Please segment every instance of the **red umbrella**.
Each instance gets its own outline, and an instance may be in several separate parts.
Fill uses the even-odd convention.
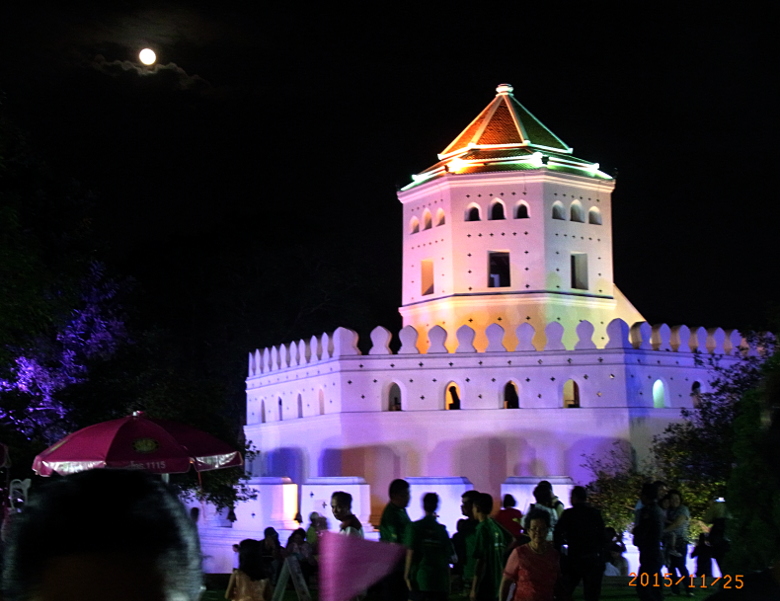
[[[154,420],[146,417],[140,412],[136,412],[131,416],[92,425],[70,434],[38,455],[33,462],[33,470],[41,476],[51,476],[54,472],[64,475],[89,469],[102,467],[137,469],[159,474],[184,473],[193,467],[197,472],[243,465],[241,454],[211,435],[191,427],[166,420]]]

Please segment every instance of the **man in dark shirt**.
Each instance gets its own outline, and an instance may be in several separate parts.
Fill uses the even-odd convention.
[[[476,561],[470,596],[470,601],[495,601],[498,597],[503,571],[506,561],[505,552],[514,537],[493,519],[489,517],[493,507],[492,495],[481,492],[473,502],[473,514],[478,523],[475,532],[475,541],[473,555]]]
[[[392,481],[389,488],[389,495],[390,501],[386,506],[382,514],[379,528],[380,534],[380,541],[384,542],[399,543],[403,542],[405,529],[410,522],[406,509],[410,501],[410,487],[407,481],[401,479],[397,479]]]
[[[661,540],[665,517],[663,510],[657,504],[658,485],[654,483],[645,483],[642,488],[641,497],[642,507],[637,511],[633,533],[635,546],[639,549],[639,585],[636,590],[640,600],[657,601],[662,601],[663,586],[654,586],[656,575],[660,572],[662,565]],[[641,586],[642,574],[646,574],[647,586]]]
[[[410,487],[407,481],[400,479],[396,479],[391,482],[389,489],[389,495],[390,501],[386,506],[382,514],[379,528],[380,534],[380,541],[400,544],[404,542],[405,531],[411,522],[406,510],[410,500]],[[385,578],[380,587],[382,589],[384,601],[393,601],[406,598],[407,588],[404,579],[404,560],[403,557],[392,572]]]
[[[474,572],[475,560],[473,556],[475,537],[475,532],[478,522],[473,515],[473,503],[480,493],[474,489],[463,493],[461,500],[461,511],[465,519],[458,520],[455,533],[452,538],[453,543],[458,559],[456,569],[460,582],[458,589],[461,585],[465,591],[470,590]]]
[[[587,503],[587,490],[581,486],[575,486],[571,493],[571,508],[564,511],[555,527],[554,534],[554,546],[560,552],[563,545],[567,545],[567,549],[562,561],[562,569],[569,593],[571,594],[582,579],[583,583],[585,601],[599,601],[605,561],[602,553],[605,526],[600,512]]]
[[[424,518],[411,524],[406,530],[404,541],[408,549],[406,557],[404,577],[408,588],[408,598],[414,601],[447,601],[450,587],[450,573],[449,566],[454,558],[454,551],[445,527],[437,522],[435,513],[440,499],[436,493],[428,493],[423,497]],[[394,598],[394,601],[404,601],[406,594]]]

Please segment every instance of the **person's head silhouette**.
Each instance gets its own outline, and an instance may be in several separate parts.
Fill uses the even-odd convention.
[[[14,522],[6,553],[3,580],[4,598],[8,601],[28,601],[112,599],[116,601],[196,601],[202,593],[201,556],[196,527],[177,497],[157,477],[137,471],[98,469],[53,479],[32,494],[25,509]]]

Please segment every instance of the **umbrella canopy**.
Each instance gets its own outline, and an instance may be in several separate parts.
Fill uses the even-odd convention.
[[[211,435],[191,427],[175,422],[147,418],[139,411],[131,416],[90,426],[70,434],[38,455],[33,462],[33,470],[41,476],[49,476],[55,473],[65,475],[89,469],[105,467],[135,469],[162,474],[187,472],[192,466],[197,472],[239,466],[243,463],[241,454]]]

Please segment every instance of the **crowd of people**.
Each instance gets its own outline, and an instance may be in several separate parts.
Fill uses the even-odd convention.
[[[285,563],[289,559],[293,559],[300,568],[302,576],[307,585],[311,585],[318,572],[319,533],[327,529],[326,519],[314,511],[310,516],[310,524],[308,529],[298,528],[290,534],[284,547],[280,543],[278,532],[272,527],[265,528],[263,540],[245,539],[233,546],[235,557],[233,571],[224,597],[233,601],[270,601]]]
[[[429,492],[422,499],[425,517],[412,523],[406,511],[411,498],[408,482],[399,479],[392,482],[389,491],[390,500],[383,512],[379,527],[381,541],[406,545],[407,550],[405,558],[380,585],[380,592],[386,601],[445,601],[453,592],[474,601],[506,600],[511,597],[514,601],[567,599],[582,581],[586,600],[596,600],[600,597],[602,579],[609,564],[618,574],[627,575],[627,564],[622,554],[626,549],[615,530],[605,528],[600,512],[588,504],[586,489],[578,486],[571,491],[571,509],[565,509],[547,481],[539,482],[534,491],[535,501],[524,515],[517,507],[512,495],[505,495],[502,509],[493,516],[494,500],[491,495],[473,490],[465,492],[461,499],[462,515],[451,538],[444,525],[437,522],[438,495]],[[342,521],[341,533],[356,535],[353,527]]]
[[[672,594],[693,597],[690,575],[686,565],[688,546],[690,513],[679,490],[669,490],[664,482],[657,481],[643,485],[640,499],[635,509],[633,537],[635,546],[639,549],[640,566],[639,570],[638,591],[641,599],[660,600],[666,585],[658,586],[658,575],[672,574],[668,588]],[[724,499],[714,499],[702,521],[712,525],[708,533],[702,533],[691,553],[697,560],[696,576],[712,577],[712,561],[716,562],[722,574],[726,573],[723,564],[725,554],[728,549],[728,541],[725,534],[727,514]]]
[[[405,546],[405,554],[376,587],[376,594],[387,601],[445,601],[453,592],[474,601],[549,601],[570,599],[581,582],[585,600],[599,600],[604,574],[627,575],[622,535],[605,526],[599,511],[587,503],[587,489],[577,486],[571,490],[571,508],[565,509],[548,482],[541,481],[534,491],[535,502],[522,514],[510,494],[505,496],[502,509],[494,515],[492,495],[472,490],[461,495],[461,518],[452,537],[437,519],[439,495],[427,492],[422,500],[425,517],[412,523],[406,511],[411,496],[408,482],[397,479],[390,484],[389,498],[379,525],[380,540]],[[173,492],[153,476],[138,472],[118,470],[93,470],[53,480],[42,487],[13,522],[6,547],[3,588],[4,598],[11,601],[83,599],[198,599],[202,592],[201,554],[195,524]],[[662,481],[644,485],[636,507],[633,540],[639,551],[638,595],[641,599],[660,600],[665,591],[693,597],[685,565],[690,514],[679,491],[667,489]],[[246,539],[234,547],[238,558],[225,597],[237,601],[269,601],[285,567],[311,583],[317,575],[320,538],[327,529],[326,517],[312,512],[308,530],[300,528],[291,533],[284,548],[275,529],[266,527],[263,540]],[[723,501],[714,501],[706,518],[712,525],[708,536],[701,538],[694,551],[700,574],[710,575],[713,559],[722,571],[727,513]],[[338,491],[331,497],[331,509],[343,536],[364,538],[363,526],[352,511],[352,496]],[[757,584],[768,590],[778,590],[774,579],[764,576]],[[720,591],[715,598],[747,598],[738,591]],[[673,575],[670,588],[656,583],[667,572]],[[755,590],[754,582],[747,578],[745,590]]]
[[[380,585],[380,593],[385,600],[444,601],[454,592],[475,601],[539,601],[569,599],[581,582],[585,601],[600,599],[603,577],[630,576],[622,534],[605,526],[600,512],[589,504],[586,489],[580,486],[572,488],[569,510],[555,495],[549,482],[541,481],[533,491],[535,501],[524,514],[516,508],[516,500],[510,495],[505,495],[502,508],[492,518],[494,501],[491,495],[473,490],[465,492],[461,498],[463,519],[459,520],[452,537],[437,520],[438,496],[434,493],[425,494],[422,500],[425,517],[412,523],[406,511],[411,496],[407,481],[397,479],[390,484],[388,503],[383,512],[379,526],[380,541],[405,545],[406,556]],[[650,585],[637,587],[641,599],[660,599],[665,587],[655,585],[657,578],[669,573],[674,575],[671,594],[692,596],[686,563],[690,514],[679,491],[669,490],[662,481],[644,485],[635,508],[634,543],[640,551],[640,574],[647,573]],[[698,558],[699,574],[711,575],[712,558],[721,565],[723,551],[727,544],[725,537],[725,506],[714,502],[709,517],[705,517],[712,525],[709,534],[702,536],[691,555]],[[340,491],[332,496],[333,515],[340,521],[340,534],[363,537],[362,527],[351,511],[351,496]]]

